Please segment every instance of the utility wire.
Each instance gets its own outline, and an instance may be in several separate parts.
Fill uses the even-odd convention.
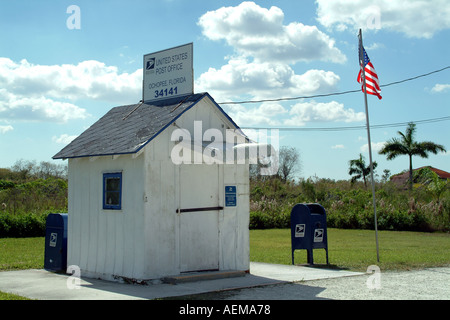
[[[240,104],[257,103],[268,102],[285,101],[303,99],[308,99],[321,97],[325,97],[341,95],[352,93],[360,92],[362,90],[352,90],[340,92],[331,93],[306,96],[291,97],[283,98],[265,99],[257,100],[235,101],[221,102],[217,104]],[[380,85],[380,87],[386,87],[418,79],[419,78],[428,76],[435,73],[441,72],[447,69],[450,69],[450,66],[446,66],[446,67],[436,70],[423,74],[413,77],[402,80],[389,83],[388,84]]]
[[[389,83],[384,85],[379,86],[381,87],[385,87],[393,85],[398,84],[409,81],[414,80],[419,78],[428,76],[435,73],[441,72],[447,69],[450,69],[450,66],[446,66],[446,67],[433,71],[410,78],[394,82]]]
[[[258,130],[265,130],[274,129],[282,131],[336,131],[359,130],[366,129],[366,125],[360,125],[358,126],[353,126],[331,127],[312,127],[308,128],[302,127],[278,127],[280,128],[272,127],[240,127],[240,129],[247,130],[251,129]],[[414,121],[393,123],[374,125],[369,126],[372,129],[377,129],[393,127],[399,127],[404,126],[411,122],[418,124],[431,123],[445,121],[450,121],[450,116],[446,116],[444,117],[434,118]]]

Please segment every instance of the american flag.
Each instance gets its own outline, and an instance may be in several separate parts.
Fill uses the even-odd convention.
[[[380,94],[381,91],[377,74],[363,46],[362,48],[364,56],[364,65],[366,85],[367,93],[369,94],[376,95],[379,99],[383,99],[382,98]],[[357,79],[358,82],[362,84],[361,69],[360,70]],[[362,86],[362,90],[364,93],[364,86]],[[360,49],[361,51],[361,46]]]

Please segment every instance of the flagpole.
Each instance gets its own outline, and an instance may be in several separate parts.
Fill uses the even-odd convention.
[[[361,72],[361,75],[363,86],[364,97],[365,105],[366,121],[368,140],[369,156],[370,162],[371,182],[372,186],[373,206],[374,212],[375,232],[376,242],[377,258],[377,262],[379,262],[379,248],[378,241],[377,218],[376,207],[375,188],[373,170],[372,151],[371,146],[370,127],[369,123],[368,104],[367,98],[366,85],[364,65],[364,55],[362,37],[362,32],[359,28],[359,56]]]

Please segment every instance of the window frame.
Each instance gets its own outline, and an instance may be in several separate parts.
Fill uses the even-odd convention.
[[[103,173],[103,193],[102,206],[104,210],[122,210],[122,172],[109,172],[107,173]],[[116,178],[115,179],[119,178],[119,189],[120,190],[116,191],[115,190],[111,191],[106,190],[107,186],[107,180],[112,178]],[[107,204],[106,201],[106,194],[109,192],[117,192],[119,195],[119,200],[118,204]]]

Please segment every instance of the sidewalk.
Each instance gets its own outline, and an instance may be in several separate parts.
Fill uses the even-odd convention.
[[[251,262],[250,267],[250,273],[243,276],[227,278],[169,284],[164,283],[145,285],[128,284],[95,279],[82,278],[79,286],[75,286],[75,279],[68,275],[54,273],[39,269],[0,272],[0,291],[12,293],[32,299],[45,300],[129,300],[152,299],[181,296],[220,291],[249,288],[285,283],[345,277],[364,274],[342,270],[335,270],[303,266],[279,265]],[[73,289],[69,287],[79,287]]]

